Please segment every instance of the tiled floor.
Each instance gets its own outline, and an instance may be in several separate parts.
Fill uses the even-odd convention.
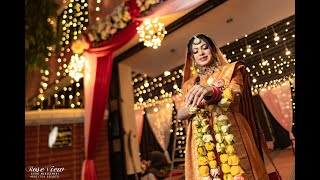
[[[277,150],[271,152],[271,156],[273,159],[274,163],[278,170],[282,178],[282,180],[295,180],[295,156],[291,147],[286,149],[280,150],[275,151]],[[273,166],[272,165],[269,161],[266,161],[266,167],[268,172],[273,172],[274,170]]]

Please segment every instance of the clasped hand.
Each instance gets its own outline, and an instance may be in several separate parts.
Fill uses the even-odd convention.
[[[195,107],[199,105],[201,101],[205,101],[204,97],[208,96],[212,96],[214,92],[213,93],[213,89],[209,86],[194,85],[189,91],[185,97],[185,107],[188,107],[192,102],[192,107]]]

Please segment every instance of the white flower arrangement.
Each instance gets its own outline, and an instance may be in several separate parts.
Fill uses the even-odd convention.
[[[102,20],[97,26],[93,26],[93,28],[88,30],[86,33],[88,37],[91,42],[98,43],[102,41],[110,40],[115,34],[119,32],[125,28],[131,23],[132,23],[133,18],[131,17],[130,10],[128,5],[125,5],[130,3],[130,0],[127,0],[123,2],[113,10],[111,14],[109,14],[105,17]],[[137,8],[138,8],[140,12],[140,16],[147,13],[151,8],[157,5],[163,1],[161,0],[136,0]]]

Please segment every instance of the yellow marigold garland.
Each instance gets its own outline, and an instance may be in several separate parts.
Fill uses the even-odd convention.
[[[221,170],[224,173],[223,180],[233,180],[234,178],[243,179],[242,175],[244,172],[239,163],[240,161],[238,157],[236,156],[234,146],[234,136],[229,131],[231,124],[227,121],[229,120],[227,114],[229,111],[229,107],[232,102],[234,98],[232,89],[229,87],[224,87],[223,79],[218,81],[223,85],[220,87],[222,91],[222,95],[220,100],[217,104],[213,104],[207,105],[201,108],[194,108],[189,105],[188,108],[190,114],[195,114],[192,120],[193,123],[196,128],[196,133],[195,140],[197,148],[197,163],[199,167],[199,173],[203,180],[220,180],[219,175]],[[214,137],[216,141],[216,144],[213,143],[213,137],[210,131],[209,126],[209,119],[211,115],[215,110],[215,121],[213,125],[214,133]],[[216,156],[214,152],[215,147],[217,152],[220,157],[221,164],[217,165]]]
[[[203,108],[192,108],[190,105],[188,109],[190,114],[195,114],[195,115],[192,122],[196,128],[195,141],[197,149],[197,162],[199,169],[200,176],[201,176],[203,180],[219,180],[220,178],[218,177],[220,170],[219,166],[217,165],[216,156],[213,150],[214,150],[215,145],[209,128],[209,122],[210,112],[207,105]]]

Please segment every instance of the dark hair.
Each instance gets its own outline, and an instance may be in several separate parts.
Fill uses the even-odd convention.
[[[203,34],[200,34],[196,35],[196,37],[206,42],[208,45],[209,43],[210,48],[212,52],[213,53],[217,52],[216,46],[215,45],[211,38],[210,38],[207,36]],[[192,37],[189,41],[187,46],[188,50],[188,54],[191,55],[191,58],[193,53],[192,49],[192,45],[195,38],[195,37]]]

